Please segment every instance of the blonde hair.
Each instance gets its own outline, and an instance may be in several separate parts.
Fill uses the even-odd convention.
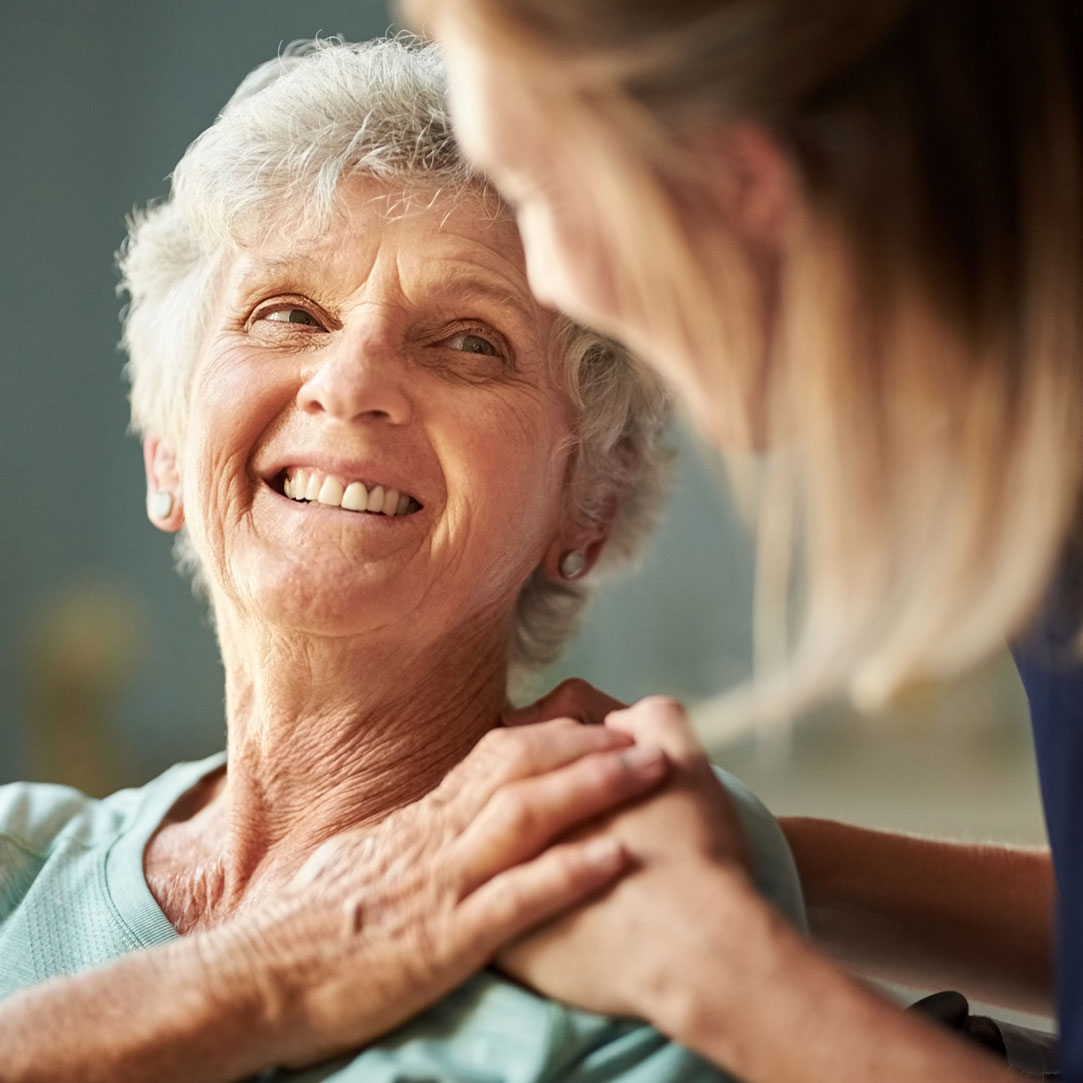
[[[1031,618],[1077,520],[1083,473],[1083,104],[1083,19],[1074,0],[990,0],[979,8],[963,0],[533,0],[440,0],[432,14],[485,41],[489,54],[513,64],[521,85],[544,87],[546,122],[563,130],[590,185],[627,311],[643,312],[648,297],[657,335],[699,366],[717,413],[733,402],[765,402],[761,417],[746,422],[789,449],[763,489],[761,536],[763,598],[788,595],[791,530],[800,537],[802,618],[781,677],[791,704],[842,685],[863,705],[879,705],[906,681],[951,673],[981,658]],[[738,250],[696,226],[710,184],[695,142],[736,119],[765,131],[787,157],[798,187],[797,211],[782,243],[776,330],[770,344],[747,316],[748,268]],[[424,20],[426,4],[414,0],[410,17]]]
[[[170,196],[134,214],[119,259],[123,289],[130,297],[124,315],[133,429],[141,436],[152,430],[180,447],[185,435],[190,385],[221,259],[273,229],[314,237],[336,213],[343,178],[362,176],[392,184],[403,191],[402,212],[415,196],[425,206],[439,194],[480,200],[479,213],[507,217],[509,209],[460,155],[446,110],[444,69],[438,50],[406,35],[361,44],[332,39],[296,43],[248,75],[214,124],[189,147],[173,174]],[[661,510],[671,457],[664,440],[669,412],[668,396],[655,375],[618,344],[561,316],[554,322],[549,349],[555,380],[571,405],[573,419],[567,499],[574,520],[588,528],[609,522],[609,538],[598,565],[602,572],[632,563]],[[509,653],[515,680],[553,660],[575,629],[597,575],[576,582],[554,580],[538,568],[518,597]],[[176,546],[177,563],[201,588],[201,568],[185,530]]]

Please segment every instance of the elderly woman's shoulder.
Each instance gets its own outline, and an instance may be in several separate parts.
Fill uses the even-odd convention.
[[[93,798],[72,787],[51,783],[17,782],[0,786],[0,844],[19,849],[27,856],[45,859],[54,848],[67,843],[86,846],[104,831],[114,830],[136,792],[132,790],[122,791],[103,800]]]
[[[101,799],[92,797],[72,787],[55,783],[17,782],[0,786],[0,878],[7,863],[4,856],[16,851],[24,859],[46,861],[59,850],[73,847],[85,850],[108,843],[129,826],[135,818],[152,811],[164,813],[180,794],[221,758],[213,757],[208,761],[176,765],[145,785],[121,790]]]
[[[163,943],[177,935],[149,891],[143,873],[143,854],[147,842],[176,800],[202,777],[222,764],[222,755],[200,762],[175,766],[142,787],[123,790],[99,800],[66,786],[41,783],[16,783],[0,787],[0,998],[52,977],[98,966],[140,946]]]

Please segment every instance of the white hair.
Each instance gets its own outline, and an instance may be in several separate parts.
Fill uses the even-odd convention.
[[[395,184],[407,200],[413,191],[428,204],[436,194],[481,196],[495,217],[510,213],[485,180],[462,158],[450,128],[442,62],[437,48],[401,35],[360,44],[328,39],[296,43],[246,76],[214,124],[189,147],[173,174],[170,195],[133,214],[119,260],[121,288],[129,297],[123,320],[131,393],[132,429],[141,436],[153,431],[180,447],[184,441],[191,378],[210,304],[216,272],[225,254],[261,239],[271,228],[313,234],[326,227],[335,211],[343,178],[361,176]],[[574,409],[573,444],[567,494],[577,521],[587,527],[613,517],[601,564],[603,568],[627,564],[636,556],[661,504],[669,459],[663,440],[669,400],[656,377],[619,345],[562,317],[556,321],[550,362]],[[510,659],[516,670],[533,670],[552,661],[575,629],[588,592],[587,582],[555,582],[539,567],[519,595]],[[185,530],[177,539],[178,564],[201,586],[201,571]]]

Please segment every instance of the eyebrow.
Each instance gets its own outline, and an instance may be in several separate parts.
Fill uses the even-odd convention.
[[[524,323],[534,327],[541,316],[540,306],[531,293],[500,284],[486,275],[468,271],[453,271],[441,268],[432,281],[435,293],[460,302],[474,300],[485,302],[509,309]],[[305,254],[255,259],[232,283],[232,289],[242,293],[270,278],[325,281],[328,273],[326,260],[316,259]]]
[[[243,272],[232,280],[236,289],[243,290],[268,278],[293,278],[326,277],[326,262],[304,254],[296,254],[283,257],[253,258]]]

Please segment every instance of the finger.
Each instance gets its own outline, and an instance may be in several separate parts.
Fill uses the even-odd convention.
[[[434,793],[436,803],[454,806],[461,825],[469,822],[501,787],[518,780],[545,774],[565,766],[587,755],[630,746],[634,738],[618,729],[585,726],[566,718],[528,726],[494,729],[485,734],[470,753],[452,770]]]
[[[613,712],[606,717],[605,727],[632,736],[638,744],[656,744],[677,762],[705,759],[706,754],[692,727],[685,709],[679,701],[665,696],[650,696],[629,707]]]
[[[636,737],[637,744],[656,744],[664,750],[671,763],[668,786],[671,793],[692,798],[688,811],[697,810],[683,832],[685,840],[699,838],[699,844],[719,856],[735,859],[747,869],[750,863],[750,852],[733,801],[716,776],[704,749],[696,736],[684,707],[674,699],[656,696],[646,698],[624,711],[616,712],[606,720],[606,726],[618,728]]]
[[[619,842],[610,836],[603,835],[553,846],[531,861],[516,866],[487,881],[463,900],[458,908],[459,930],[465,941],[484,946],[486,961],[508,944],[535,927],[609,886],[631,866],[630,858]]]
[[[623,708],[625,704],[601,691],[583,679],[572,678],[566,680],[535,702],[518,709],[507,712],[503,717],[506,725],[515,726],[534,723],[562,717],[569,717],[588,724],[600,724],[610,712]]]
[[[648,746],[587,756],[561,769],[513,783],[496,792],[455,845],[461,855],[458,866],[461,882],[461,892],[464,896],[495,875],[538,854],[556,838],[657,787],[664,780],[669,766],[665,756],[658,747]]]

